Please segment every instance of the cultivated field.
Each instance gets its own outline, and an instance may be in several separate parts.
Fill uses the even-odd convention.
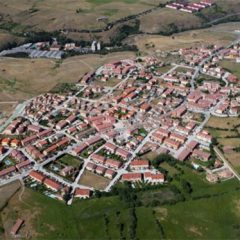
[[[42,93],[47,92],[59,83],[69,82],[67,83],[78,82],[85,73],[93,70],[105,63],[114,61],[116,60],[134,57],[134,53],[130,52],[123,52],[119,53],[114,53],[103,56],[97,55],[88,55],[72,57],[59,61],[47,59],[36,59],[2,58],[0,60],[0,101],[13,101],[24,100]]]

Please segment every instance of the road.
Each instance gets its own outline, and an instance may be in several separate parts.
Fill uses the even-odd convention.
[[[2,133],[5,129],[15,118],[19,116],[24,109],[27,104],[27,101],[26,101],[22,103],[21,103],[17,106],[12,114],[3,125],[0,126],[0,133]]]
[[[240,181],[240,177],[239,173],[236,172],[236,171],[232,166],[226,159],[224,156],[217,147],[214,147],[214,150],[218,156],[224,163],[232,172],[239,181]]]

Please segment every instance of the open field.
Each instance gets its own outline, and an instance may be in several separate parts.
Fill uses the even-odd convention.
[[[240,78],[240,64],[232,61],[223,60],[225,61],[221,61],[220,64],[223,68],[235,75],[239,78]]]
[[[110,180],[101,176],[88,171],[85,171],[81,177],[79,184],[82,184],[86,186],[92,187],[98,190],[102,190],[106,188],[110,182]]]
[[[0,113],[3,113],[4,116],[8,116],[14,109],[16,106],[17,102],[0,102]]]
[[[182,29],[186,29],[199,28],[203,22],[203,19],[200,18],[192,14],[186,13],[181,11],[177,11],[172,9],[165,8],[163,9],[159,9],[149,14],[140,17],[140,31],[144,32],[145,33],[153,33],[170,32],[172,29],[172,27],[177,28],[181,31]]]
[[[162,188],[137,192],[137,198],[142,202],[142,206],[135,207],[137,221],[136,230],[137,239],[211,239],[215,238],[220,239],[235,239],[239,231],[238,224],[240,220],[239,203],[240,192],[239,191],[239,182],[235,179],[220,183],[215,184],[211,184],[203,180],[203,175],[197,173],[186,167],[182,166],[184,173],[179,176],[190,182],[193,190],[190,196],[186,194],[186,200],[173,205],[165,203],[163,205],[160,200],[175,197],[168,188]],[[29,189],[25,189],[20,203],[19,196],[15,195],[1,213],[2,220],[6,234],[19,216],[26,221],[25,226],[20,230],[22,235],[28,234],[28,239],[74,239],[84,236],[85,239],[118,239],[122,236],[126,239],[130,239],[129,231],[132,219],[130,214],[131,210],[125,201],[116,196],[108,197],[95,198],[87,200],[75,200],[72,206],[67,206],[61,202],[46,197],[39,193]],[[172,183],[177,186],[177,180]],[[154,206],[150,205],[155,202]]]
[[[103,16],[107,16],[109,21],[111,21],[147,10],[159,4],[159,2],[167,2],[163,0],[160,1],[156,0],[116,0],[118,1],[106,0],[102,1],[96,0],[72,0],[70,4],[64,0],[44,0],[40,1],[28,0],[22,0],[21,3],[16,0],[10,0],[8,1],[0,0],[0,13],[4,16],[8,14],[8,17],[14,22],[16,22],[31,29],[38,30],[52,31],[63,28],[88,29],[100,28],[106,25],[102,22],[97,22],[97,18]]]
[[[10,43],[10,44],[14,42],[19,43],[20,43],[24,40],[22,38],[18,37],[15,36],[11,34],[4,30],[0,30],[0,49]]]
[[[0,188],[0,211],[3,208],[8,201],[19,189],[21,185],[20,182],[16,181],[17,182],[14,182],[10,184],[4,186]]]
[[[239,129],[240,122],[240,118],[237,117],[221,118],[216,117],[212,116],[206,125],[206,129],[212,134],[212,136],[216,138],[222,150],[224,147],[233,148],[232,150],[227,151],[223,151],[223,153],[226,158],[237,171],[240,172],[240,152],[239,152],[233,149],[236,148],[240,148],[240,137],[239,139],[240,131],[239,132],[240,128]]]
[[[219,117],[212,116],[208,122],[207,121],[206,127],[211,127],[215,128],[216,127],[222,129],[227,129],[229,130],[234,128],[238,125],[240,124],[240,118],[236,117],[223,118]]]
[[[42,93],[50,91],[57,83],[69,82],[67,83],[78,82],[85,73],[95,69],[105,63],[121,59],[134,57],[134,53],[130,52],[122,52],[120,53],[113,53],[105,56],[95,55],[88,55],[72,57],[59,61],[61,62],[48,59],[30,59],[0,58],[0,86],[1,84],[0,93],[0,101],[13,101],[24,100]]]
[[[239,228],[236,228],[236,223],[240,221],[239,198],[240,194],[232,192],[221,196],[210,198],[202,199],[180,203],[172,206],[163,207],[155,208],[156,214],[155,214],[159,220],[164,230],[167,239],[237,239],[239,235]]]
[[[227,23],[225,24],[220,24],[216,26],[209,28],[197,30],[192,30],[172,35],[175,37],[170,36],[150,35],[137,35],[129,37],[125,42],[131,42],[137,45],[141,52],[149,54],[152,54],[158,51],[169,50],[173,50],[186,47],[195,46],[199,46],[199,44],[221,44],[226,45],[230,42],[236,39],[236,35],[233,31],[239,28],[239,23]],[[149,46],[153,46],[150,49]]]

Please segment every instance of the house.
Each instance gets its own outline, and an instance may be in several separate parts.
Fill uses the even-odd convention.
[[[186,138],[186,137],[176,133],[171,133],[170,138],[171,139],[172,139],[181,143],[182,144],[185,142]]]
[[[113,179],[113,178],[116,174],[116,172],[115,171],[111,169],[107,169],[104,175],[104,177],[111,179]]]
[[[75,190],[75,197],[81,198],[85,199],[90,197],[91,195],[91,190],[88,189],[78,188]]]
[[[199,144],[197,141],[193,140],[191,140],[186,146],[189,150],[193,151]]]
[[[143,103],[140,107],[140,111],[142,112],[146,112],[150,110],[151,110],[151,105],[147,103]]]
[[[3,177],[7,176],[7,175],[11,174],[16,171],[16,167],[15,166],[11,166],[11,167],[6,168],[0,171],[0,178]]]
[[[16,164],[16,169],[19,170],[23,168],[25,168],[31,165],[33,163],[29,160],[26,160],[20,163]]]
[[[86,143],[82,143],[82,144],[75,148],[74,148],[72,152],[74,156],[75,155],[76,156],[77,155],[84,151],[88,146]]]
[[[116,151],[117,147],[117,146],[109,142],[107,142],[104,146],[105,149],[112,153],[114,153]]]
[[[10,145],[11,139],[9,138],[4,138],[1,142],[2,146],[4,147],[8,147]]]
[[[128,159],[131,155],[129,152],[121,148],[117,148],[116,150],[116,154],[123,158],[124,159]]]
[[[178,160],[183,161],[187,159],[190,155],[191,154],[191,150],[187,149],[189,148],[184,148],[180,153],[178,157]]]
[[[11,142],[11,147],[16,148],[20,146],[20,141],[16,139],[13,139]]]
[[[198,149],[195,149],[192,154],[192,156],[199,159],[203,161],[208,161],[210,159],[211,155],[208,153]]]
[[[144,174],[144,181],[150,183],[154,184],[163,183],[165,179],[164,174],[157,172],[158,173],[146,172]]]
[[[70,175],[74,172],[74,168],[71,166],[65,166],[62,170],[61,168],[60,174],[65,177],[65,176],[69,176]]]
[[[149,167],[149,161],[147,160],[133,160],[130,164],[130,166],[129,164],[131,170],[141,170],[148,169]]]
[[[86,169],[89,171],[94,172],[97,166],[97,165],[94,164],[90,162],[86,165]]]
[[[114,169],[118,169],[121,167],[122,163],[119,161],[112,159],[107,159],[105,163],[106,166]]]
[[[45,178],[45,176],[41,173],[33,170],[33,172],[32,170],[29,174],[29,177],[36,181],[40,183],[44,183],[43,182]]]
[[[198,137],[196,138],[202,141],[207,143],[211,143],[212,141],[212,137],[209,133],[205,131],[202,131],[198,133],[196,137]]]
[[[45,178],[45,180],[43,182],[44,185],[48,188],[52,190],[57,192],[58,191],[62,188],[62,185],[54,180],[53,180],[49,178]]]
[[[103,165],[105,161],[105,157],[101,156],[102,155],[96,154],[95,153],[91,155],[91,159],[95,162],[99,164],[102,164]]]
[[[103,175],[105,172],[106,170],[107,169],[101,166],[97,166],[95,170],[96,173],[100,175]]]
[[[173,140],[169,138],[167,138],[166,140],[165,138],[164,144],[168,147],[172,148],[176,150],[179,149],[179,148],[181,144],[180,142]]]
[[[122,181],[123,181],[135,182],[142,181],[142,174],[140,173],[126,173],[122,175]]]

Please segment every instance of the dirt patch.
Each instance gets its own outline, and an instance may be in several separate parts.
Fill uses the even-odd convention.
[[[190,226],[188,230],[196,235],[200,237],[202,236],[202,234],[198,227],[194,226]]]
[[[168,212],[167,208],[159,207],[154,209],[156,214],[156,216],[160,221],[165,220],[168,214]]]
[[[24,193],[22,197],[22,201],[19,201],[19,190],[9,201],[7,206],[2,210],[1,215],[2,220],[4,229],[5,229],[5,236],[4,236],[6,240],[11,239],[11,238],[10,234],[9,234],[12,227],[15,223],[18,218],[20,218],[24,220],[24,224],[22,228],[20,229],[19,234],[19,235],[25,239],[33,239],[40,235],[36,232],[35,232],[33,224],[34,224],[34,220],[37,217],[41,210],[37,207],[34,206],[34,210],[33,212],[32,207],[24,202],[30,196],[28,192],[29,191],[24,191]]]
[[[4,186],[0,188],[0,210],[4,207],[15,193],[20,189],[21,185],[22,184],[18,181],[14,182],[13,182]]]
[[[91,187],[92,187],[98,190],[102,190],[106,188],[110,182],[110,180],[98,175],[88,171],[85,171],[81,177],[79,184],[85,185]]]

